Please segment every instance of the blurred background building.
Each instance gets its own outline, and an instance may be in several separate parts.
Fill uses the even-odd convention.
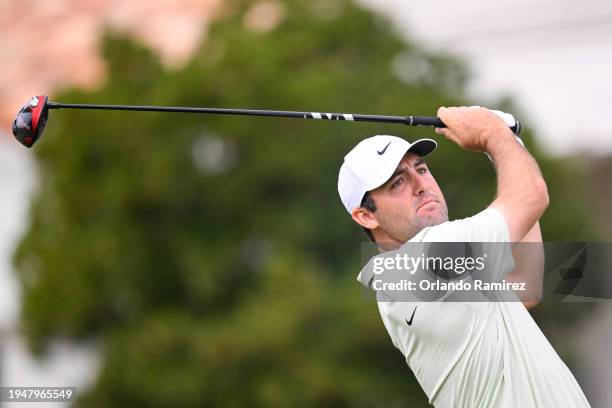
[[[536,135],[535,142],[544,153],[574,164],[579,162],[586,173],[586,186],[590,194],[580,198],[592,203],[596,211],[594,217],[608,240],[612,231],[612,188],[608,180],[612,170],[612,123],[610,119],[612,84],[608,77],[612,67],[612,6],[606,1],[501,1],[494,4],[479,0],[458,3],[446,0],[418,4],[394,0],[360,0],[359,5],[380,15],[379,25],[391,23],[394,30],[425,49],[453,54],[463,59],[471,74],[467,89],[470,100],[483,105],[508,97],[518,109],[517,115]],[[0,377],[3,385],[73,385],[85,387],[94,383],[100,366],[97,342],[56,341],[45,357],[34,358],[18,332],[21,290],[14,273],[13,254],[28,226],[30,203],[37,185],[37,163],[32,154],[13,141],[10,132],[11,122],[19,107],[35,94],[51,94],[67,87],[95,90],[103,86],[110,76],[99,47],[104,31],[109,29],[137,38],[157,53],[164,67],[172,72],[185,66],[208,33],[208,23],[224,12],[224,0],[128,1],[9,1],[0,2],[0,50],[3,56],[0,74],[0,247]],[[607,347],[612,341],[612,304],[601,303],[573,328],[581,334],[575,345],[578,351],[577,366],[586,382],[585,389],[593,406],[612,406],[612,356]],[[252,2],[242,23],[256,31],[272,30],[282,18],[287,6],[278,1]],[[401,80],[410,83],[427,76],[428,65],[397,54],[388,68]],[[333,19],[334,7],[322,7]],[[397,111],[388,114],[409,113]]]

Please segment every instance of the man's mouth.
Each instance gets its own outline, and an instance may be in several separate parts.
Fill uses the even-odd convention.
[[[417,212],[418,211],[428,205],[432,203],[437,203],[437,201],[433,199],[427,199],[417,208]]]

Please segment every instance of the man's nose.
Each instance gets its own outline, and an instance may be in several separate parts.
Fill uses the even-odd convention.
[[[426,189],[426,185],[425,180],[422,179],[421,175],[416,172],[413,172],[412,177],[413,183],[413,194],[417,196],[423,193]]]

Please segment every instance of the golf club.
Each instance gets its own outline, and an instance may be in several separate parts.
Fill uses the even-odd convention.
[[[212,108],[121,105],[70,104],[51,102],[45,94],[34,97],[20,109],[13,123],[12,131],[16,139],[23,145],[29,148],[33,146],[41,136],[47,123],[49,109],[84,109],[107,110],[144,111],[197,113],[281,117],[308,119],[395,123],[413,126],[420,126],[445,127],[444,123],[437,117],[417,116],[393,116],[339,113],[329,113],[269,110],[234,109]],[[504,120],[506,124],[516,135],[520,134],[521,125],[512,115],[499,111],[493,111]]]

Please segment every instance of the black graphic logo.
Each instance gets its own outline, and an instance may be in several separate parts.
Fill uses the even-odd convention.
[[[415,309],[414,309],[410,319],[411,320],[405,319],[407,324],[410,326],[412,325],[414,316],[417,308],[416,306]]]
[[[378,155],[383,155],[391,143],[390,141],[381,151],[377,151]]]

